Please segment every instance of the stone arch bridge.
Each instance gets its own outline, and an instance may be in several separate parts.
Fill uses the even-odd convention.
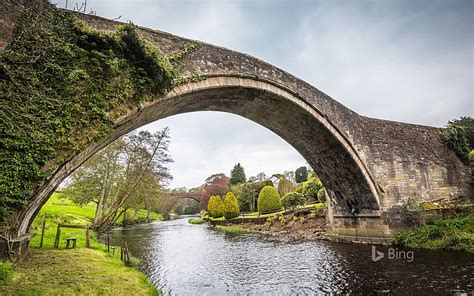
[[[113,132],[100,140],[89,145],[79,153],[56,165],[46,180],[35,185],[35,190],[21,216],[18,235],[27,234],[30,225],[41,207],[60,183],[80,165],[98,151],[119,137],[137,128],[154,121],[177,114],[196,111],[220,111],[232,113],[245,117],[270,129],[289,143],[305,158],[321,179],[328,193],[330,204],[328,223],[332,235],[342,237],[389,238],[406,226],[402,208],[409,198],[424,201],[453,198],[471,195],[469,168],[443,143],[438,134],[438,128],[376,119],[363,116],[348,108],[315,87],[280,69],[254,57],[210,44],[203,43],[197,50],[185,56],[180,75],[189,76],[196,72],[205,77],[205,80],[191,81],[175,88],[158,100],[148,101],[125,114],[115,122]],[[153,29],[139,28],[139,34],[166,55],[182,49],[186,44],[194,41]],[[19,5],[20,1],[7,0],[3,2],[0,12],[0,44],[2,48],[7,44],[16,21],[26,5]],[[105,31],[115,30],[121,23],[92,15],[73,14],[90,26]]]
[[[186,192],[180,193],[182,192],[168,192],[170,193],[165,193],[164,196],[169,198],[177,200],[184,199],[190,199],[195,201],[199,203],[201,203],[203,197],[203,193],[199,192]]]

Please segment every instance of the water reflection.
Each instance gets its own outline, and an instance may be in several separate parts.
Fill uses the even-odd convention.
[[[186,218],[171,221],[154,223],[114,231],[114,240],[126,240],[133,255],[139,257],[142,262],[141,268],[164,294],[181,295],[220,295],[224,294],[241,295],[312,295],[320,293],[361,293],[366,294],[372,291],[379,294],[389,293],[426,294],[445,292],[449,293],[474,291],[474,284],[471,276],[474,271],[474,255],[465,253],[432,251],[415,251],[414,261],[410,263],[402,260],[390,260],[384,259],[375,263],[371,261],[371,247],[364,245],[340,244],[323,241],[311,242],[296,242],[280,238],[274,238],[251,234],[229,234],[215,231],[206,225],[189,225]],[[387,252],[386,248],[377,248],[381,251]]]

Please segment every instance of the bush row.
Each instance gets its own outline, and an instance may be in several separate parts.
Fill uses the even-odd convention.
[[[207,208],[209,216],[213,218],[219,218],[223,216],[227,219],[231,219],[240,216],[240,211],[239,204],[235,196],[232,192],[228,192],[225,196],[223,201],[220,196],[215,195],[210,197]]]

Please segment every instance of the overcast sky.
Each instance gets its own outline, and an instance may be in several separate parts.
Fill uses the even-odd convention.
[[[464,115],[474,116],[474,1],[436,1],[432,0],[384,1],[224,1],[87,0],[87,7],[95,10],[98,15],[132,22],[136,24],[211,43],[250,54],[279,67],[308,82],[360,114],[372,117],[427,125],[442,126],[449,120]],[[171,132],[170,152],[175,162],[169,167],[174,177],[171,187],[185,186],[189,188],[200,185],[211,174],[221,172],[228,174],[234,163],[242,163],[249,177],[262,171],[268,174],[294,169],[307,163],[291,146],[270,131],[244,118],[224,113],[201,112],[180,115],[161,120],[144,127],[152,131],[169,125]],[[52,1],[63,8],[64,1]],[[69,9],[76,1],[69,0]]]

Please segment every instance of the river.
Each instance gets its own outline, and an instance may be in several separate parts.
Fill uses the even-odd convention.
[[[283,238],[268,237],[256,234],[230,234],[217,231],[206,225],[192,225],[187,223],[188,217],[174,220],[141,225],[115,230],[112,235],[115,242],[126,240],[132,254],[141,259],[141,270],[149,277],[150,281],[166,295],[308,295],[334,293],[377,294],[462,294],[474,291],[474,255],[466,253],[442,251],[414,250],[412,254],[377,246],[376,251],[384,253],[384,258],[376,262],[371,261],[372,247],[368,245],[334,243],[326,241],[293,241]],[[393,254],[397,254],[398,259],[392,258]]]

